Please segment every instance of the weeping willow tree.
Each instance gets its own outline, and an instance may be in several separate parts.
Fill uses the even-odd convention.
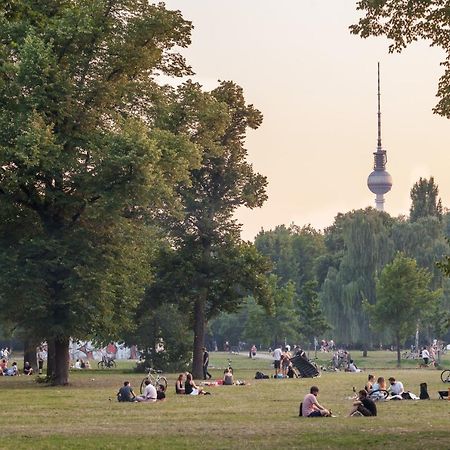
[[[363,302],[367,301],[370,305],[376,302],[376,275],[393,256],[394,248],[390,233],[394,220],[387,214],[369,208],[364,210],[358,210],[337,216],[333,225],[325,231],[326,235],[326,244],[332,254],[341,256],[339,263],[329,267],[328,272],[321,289],[320,298],[327,318],[333,328],[333,336],[336,341],[345,344],[361,344],[365,350],[371,343],[372,338],[369,328],[368,316],[363,307]],[[335,255],[329,260],[337,259]]]

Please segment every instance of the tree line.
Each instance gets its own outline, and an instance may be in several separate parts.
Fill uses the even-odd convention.
[[[338,214],[333,224],[322,233],[310,227],[284,226],[259,234],[253,243],[243,241],[233,212],[239,207],[257,208],[266,201],[266,179],[248,164],[245,140],[247,130],[259,128],[263,114],[246,101],[242,88],[232,81],[222,81],[210,92],[191,80],[174,86],[162,83],[160,77],[190,77],[194,71],[179,51],[190,44],[192,24],[178,12],[146,0],[44,1],[10,0],[0,5],[0,307],[3,333],[22,339],[28,352],[44,340],[48,343],[48,379],[59,386],[69,382],[69,338],[102,342],[117,340],[139,345],[149,359],[162,367],[191,367],[195,377],[201,376],[202,346],[211,334],[256,341],[266,344],[285,338],[308,341],[327,332],[343,343],[358,343],[367,348],[383,338],[385,330],[377,331],[377,302],[389,297],[388,281],[381,276],[392,263],[391,273],[406,269],[417,283],[414,298],[427,297],[426,308],[419,308],[417,319],[428,335],[444,335],[448,327],[444,312],[448,310],[448,287],[435,263],[441,259],[441,270],[449,274],[448,246],[445,240],[450,228],[448,214],[442,210],[434,180],[422,180],[414,187],[411,218],[397,218],[369,209]],[[163,341],[166,352],[154,350]],[[396,257],[408,258],[397,267]]]
[[[269,231],[262,231],[256,236],[255,245],[259,252],[271,259],[273,267],[272,280],[278,288],[275,298],[275,310],[269,315],[249,298],[240,313],[221,316],[211,324],[211,336],[220,343],[224,340],[252,342],[268,347],[285,340],[311,347],[315,338],[327,338],[345,346],[357,346],[365,350],[398,343],[404,344],[406,339],[413,336],[418,324],[424,340],[448,338],[450,305],[449,280],[438,266],[444,263],[449,252],[450,214],[443,211],[437,185],[432,177],[420,180],[411,188],[411,207],[409,217],[391,217],[387,213],[368,208],[337,215],[333,224],[321,232],[309,226],[279,226]],[[389,274],[398,269],[399,264],[405,269],[404,278],[397,277],[393,286],[389,286]],[[396,335],[396,323],[407,331]],[[383,301],[389,291],[391,295],[381,312]],[[408,290],[407,294],[395,290],[396,287]],[[414,283],[418,283],[414,291]]]

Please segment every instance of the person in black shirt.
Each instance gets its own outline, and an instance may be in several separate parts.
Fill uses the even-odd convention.
[[[209,359],[209,354],[206,348],[204,346],[203,349],[203,377],[205,381],[207,378],[211,379],[211,373],[210,375],[208,371]]]
[[[377,416],[377,409],[374,401],[369,398],[366,390],[360,390],[358,394],[358,400],[354,404],[349,416]]]

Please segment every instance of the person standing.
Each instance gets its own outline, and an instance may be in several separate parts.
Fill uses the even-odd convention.
[[[422,358],[424,362],[424,365],[428,366],[430,358],[430,354],[426,347],[424,346],[422,350]]]
[[[41,374],[43,373],[43,369],[45,356],[46,356],[43,348],[41,347],[39,347],[39,349],[37,353],[38,369],[38,373]]]
[[[277,378],[280,371],[281,364],[282,354],[281,346],[279,345],[278,344],[273,353],[274,363],[275,374],[275,378]]]
[[[209,354],[206,348],[207,347],[203,347],[203,376],[204,380],[213,378],[212,377],[211,375],[208,371],[209,359]]]

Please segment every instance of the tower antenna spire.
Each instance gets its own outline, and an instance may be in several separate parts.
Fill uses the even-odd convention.
[[[382,148],[381,135],[381,103],[380,82],[380,62],[378,62],[378,114],[377,112],[378,118],[378,134],[377,145],[377,149],[381,150]]]
[[[381,136],[381,105],[380,82],[380,63],[378,62],[378,126],[377,147],[376,152],[373,153],[374,157],[374,161],[373,172],[369,175],[367,183],[370,191],[377,195],[376,196],[375,202],[377,210],[382,211],[384,210],[384,195],[392,189],[392,176],[386,171],[387,153],[382,147]]]

